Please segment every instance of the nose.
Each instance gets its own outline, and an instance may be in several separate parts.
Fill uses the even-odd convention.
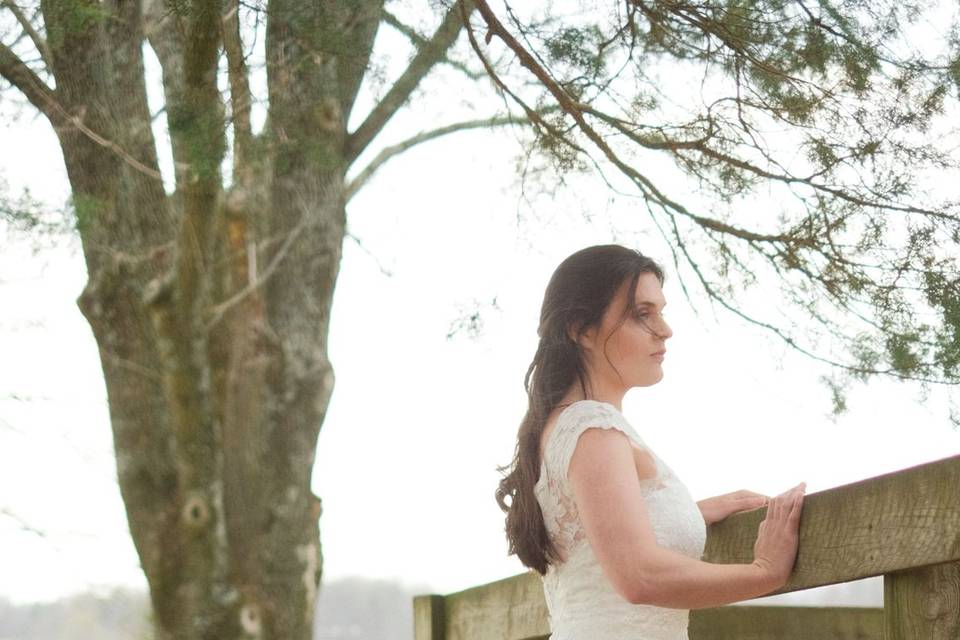
[[[663,326],[665,330],[661,335],[664,340],[668,339],[673,336],[673,332],[669,324],[664,319]]]

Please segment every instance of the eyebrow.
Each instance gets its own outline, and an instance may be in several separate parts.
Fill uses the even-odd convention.
[[[650,301],[641,301],[637,303],[638,308],[639,307],[655,307],[656,305],[654,302]],[[667,303],[665,301],[663,305],[665,307]]]

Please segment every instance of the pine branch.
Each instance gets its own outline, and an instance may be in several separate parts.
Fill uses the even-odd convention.
[[[638,188],[655,224],[664,233],[654,208],[661,210],[672,227],[672,238],[667,241],[677,263],[677,248],[694,272],[709,298],[742,318],[775,334],[791,347],[809,357],[846,371],[850,375],[859,377],[877,374],[929,383],[952,384],[951,375],[940,381],[928,375],[928,368],[907,368],[892,362],[890,367],[877,366],[868,358],[855,355],[857,363],[849,364],[817,354],[781,328],[747,314],[737,308],[708,280],[684,241],[684,237],[677,225],[679,217],[687,218],[705,231],[710,238],[715,233],[739,238],[761,253],[756,244],[763,243],[778,247],[775,254],[786,268],[800,272],[810,281],[829,290],[840,278],[808,269],[799,253],[816,247],[814,236],[818,230],[807,217],[804,225],[781,234],[762,234],[735,227],[724,222],[696,214],[658,189],[651,180],[625,161],[589,122],[589,118],[598,118],[643,147],[671,151],[681,161],[683,149],[698,152],[710,159],[769,180],[804,184],[832,196],[848,206],[865,207],[921,214],[945,222],[956,222],[956,217],[939,211],[870,201],[852,193],[793,176],[786,172],[782,175],[769,172],[756,165],[708,146],[710,135],[700,139],[675,140],[641,137],[627,122],[600,112],[570,93],[565,85],[554,78],[549,70],[511,34],[497,18],[485,0],[474,0],[487,26],[486,42],[497,36],[516,56],[520,64],[532,73],[568,116],[574,120],[576,127],[604,156]],[[529,108],[508,88],[489,64],[484,63],[489,75],[500,88],[529,112]],[[578,152],[584,153],[568,136],[568,131],[557,131],[547,125],[552,136],[559,136],[555,144],[565,144]],[[885,299],[898,287],[895,282],[877,286],[877,297]],[[481,60],[486,61],[471,26],[466,24],[471,44]],[[888,338],[896,338],[901,333],[884,327],[883,334]],[[910,333],[908,343],[917,343],[916,337]],[[831,264],[842,262],[828,255]],[[731,256],[738,265],[743,266],[736,256]],[[843,274],[852,279],[856,274]]]

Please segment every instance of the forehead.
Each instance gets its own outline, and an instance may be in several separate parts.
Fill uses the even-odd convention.
[[[622,315],[630,312],[632,307],[657,309],[665,307],[666,303],[659,281],[653,273],[641,273],[638,279],[634,299],[634,305],[628,304],[628,300],[630,281],[629,277],[618,290],[605,313],[604,321],[615,325]]]
[[[642,273],[638,279],[634,301],[637,306],[651,306],[662,307],[666,305],[666,301],[661,288],[659,281],[655,275],[651,273]],[[624,290],[624,299],[629,292]]]

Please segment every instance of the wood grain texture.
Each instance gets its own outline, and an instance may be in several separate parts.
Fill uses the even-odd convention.
[[[885,640],[960,640],[960,562],[950,562],[888,574],[884,578],[884,622]]]
[[[446,640],[498,640],[531,638],[548,634],[549,629],[546,605],[540,576],[536,572],[530,571],[513,577],[455,593],[446,596]]]
[[[807,495],[799,529],[800,539],[799,550],[793,573],[785,587],[773,593],[782,593],[864,578],[931,564],[960,560],[960,502],[957,497],[960,486],[960,455],[944,459]],[[752,561],[758,526],[766,514],[766,508],[732,516],[726,520],[709,526],[704,561],[717,563],[747,563]]]
[[[690,611],[689,636],[690,640],[851,640],[883,640],[883,609],[862,607],[743,606],[738,605]]]
[[[421,595],[415,597],[413,602],[414,614],[414,640],[444,640],[444,608],[445,600],[443,595]]]

